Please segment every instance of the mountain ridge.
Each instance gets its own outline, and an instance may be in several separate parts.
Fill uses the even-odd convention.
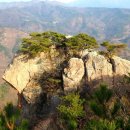
[[[73,34],[83,32],[87,33],[90,35],[94,36],[100,40],[108,39],[112,39],[118,36],[119,37],[123,36],[124,34],[127,38],[126,31],[129,36],[130,32],[128,33],[130,20],[129,15],[130,17],[130,10],[128,9],[118,9],[98,8],[81,8],[69,7],[61,5],[56,5],[45,2],[39,2],[33,3],[29,2],[25,4],[28,4],[21,7],[13,8],[9,8],[1,11],[0,16],[0,22],[1,26],[5,27],[10,27],[22,30],[23,31],[30,31],[28,32],[37,31],[44,31],[51,30],[56,31],[62,33]]]

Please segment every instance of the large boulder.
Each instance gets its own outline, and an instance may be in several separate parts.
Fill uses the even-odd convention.
[[[77,89],[78,85],[79,86],[82,79],[84,75],[85,70],[84,65],[84,63],[82,59],[76,58],[72,58],[69,60],[68,67],[64,69],[63,80],[64,86],[64,90],[67,91],[75,89]]]
[[[27,86],[31,81],[31,80],[35,81],[33,80],[39,75],[46,71],[49,71],[55,67],[55,63],[50,59],[46,57],[48,56],[43,53],[40,54],[40,55],[32,59],[33,58],[28,59],[24,56],[26,55],[21,55],[17,57],[15,57],[12,64],[10,64],[9,68],[6,70],[3,76],[3,80],[4,79],[8,82],[15,88],[17,89],[20,94],[23,90],[23,89],[27,87]]]
[[[111,61],[113,66],[113,73],[114,71],[113,76],[114,76],[113,80],[113,84],[116,86],[121,86],[121,81],[122,83],[123,79],[124,76],[129,74],[130,72],[130,61],[126,60],[116,56],[114,56]]]
[[[43,52],[38,55],[38,56],[34,58],[30,58],[26,56],[28,55],[19,55],[15,57],[13,61],[6,70],[3,76],[3,79],[7,81],[10,84],[20,93],[22,93],[25,98],[28,102],[33,102],[36,97],[42,92],[42,90],[41,86],[39,82],[39,78],[45,73],[49,72],[56,69],[57,63],[55,60],[55,59],[58,55],[54,47],[50,53],[51,54],[47,54]],[[61,59],[57,62],[62,62]]]
[[[103,56],[98,54],[98,52],[93,52],[89,53],[86,57],[85,63],[86,73],[86,83],[89,84],[89,85],[94,87],[97,86],[102,83],[105,83],[111,86],[112,84],[113,79],[113,75],[112,64],[108,62],[106,58]]]
[[[119,74],[117,75],[121,75],[128,74],[130,71],[130,61],[126,60],[116,56],[115,55],[112,59],[112,63],[114,68],[113,69],[114,73]]]

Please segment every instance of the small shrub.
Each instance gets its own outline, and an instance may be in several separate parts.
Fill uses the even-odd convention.
[[[119,130],[121,129],[126,130],[130,128],[129,122],[128,113],[124,112],[123,108],[123,104],[121,100],[117,97],[114,97],[112,90],[107,88],[107,85],[100,85],[100,89],[99,87],[94,93],[93,98],[94,99],[90,100],[90,106],[91,110],[94,114],[92,119],[88,122],[86,126],[86,130]]]
[[[86,129],[87,130],[116,130],[117,128],[116,123],[113,121],[104,120],[100,119],[101,120],[92,120],[87,124]]]
[[[114,107],[111,108],[107,105],[109,105],[108,101],[109,102],[113,95],[113,94],[112,90],[108,89],[107,86],[107,85],[102,84],[99,89],[97,89],[93,96],[94,97],[93,101],[90,101],[90,106],[91,110],[95,113],[94,114],[104,119],[108,119],[110,120],[115,117],[113,116],[116,115],[120,108],[120,105],[117,99],[112,106]]]
[[[79,34],[68,39],[66,43],[65,43],[67,48],[74,54],[72,55],[80,55],[78,54],[81,50],[82,51],[85,49],[93,49],[98,48],[98,46],[97,42],[95,38],[90,36],[86,34],[80,33],[82,34]]]
[[[49,92],[54,93],[56,92],[56,90],[61,88],[61,84],[62,84],[61,78],[59,74],[60,73],[58,73],[53,70],[50,71],[52,72],[46,72],[42,74],[38,81],[40,84],[43,90],[49,93]]]
[[[63,123],[66,124],[68,129],[71,130],[75,130],[78,126],[78,118],[82,118],[83,117],[85,113],[83,109],[83,102],[84,102],[81,98],[80,100],[80,96],[77,94],[72,93],[72,94],[67,95],[62,98],[61,97],[62,104],[58,106],[58,109],[61,119],[63,119]]]
[[[48,52],[50,51],[50,47],[53,45],[57,46],[55,47],[63,46],[61,45],[65,42],[63,41],[67,38],[63,35],[55,32],[49,32],[39,33],[33,32],[35,33],[31,33],[29,38],[24,38],[22,42],[22,44],[20,50],[22,52],[29,55],[29,56],[34,57],[41,52]]]
[[[104,55],[108,58],[111,58],[115,55],[119,54],[119,52],[125,48],[126,48],[126,44],[116,44],[112,43],[114,44],[107,42],[109,41],[106,41],[102,43],[101,46],[103,46],[105,49],[105,51],[101,51],[100,54]]]
[[[0,129],[3,130],[28,130],[28,121],[26,119],[22,119],[21,116],[20,110],[12,105],[12,103],[8,103],[4,108],[2,112],[0,114]]]

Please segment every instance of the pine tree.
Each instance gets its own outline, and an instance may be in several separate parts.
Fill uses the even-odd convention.
[[[63,104],[59,105],[58,109],[60,117],[63,121],[63,123],[66,127],[67,124],[67,129],[70,130],[76,130],[78,126],[78,118],[82,118],[84,115],[85,114],[83,108],[83,104],[84,100],[80,99],[80,98],[79,94],[76,94],[73,93],[69,94],[65,96],[61,99],[62,103]]]
[[[0,130],[28,130],[28,121],[26,119],[22,119],[21,117],[20,110],[12,105],[12,103],[8,103],[4,108],[2,112],[0,114]]]
[[[120,44],[122,43],[118,44],[113,43],[113,44],[107,41],[104,42],[100,45],[105,48],[105,51],[101,51],[100,54],[102,54],[109,58],[111,58],[115,55],[119,54],[121,50],[124,50],[122,49],[126,48],[126,44]]]
[[[88,34],[82,34],[82,33],[77,35],[70,38],[66,38],[66,36],[62,34],[54,32],[49,31],[49,32],[40,33],[36,33],[36,32],[31,33],[29,38],[25,38],[22,40],[22,44],[20,50],[20,52],[27,54],[31,57],[34,57],[41,52],[49,52],[51,46],[55,46],[57,50],[60,49],[62,49],[62,53],[67,53],[72,52],[74,54],[78,54],[80,50],[81,51],[85,49],[93,49],[98,47],[98,46],[97,42],[95,38],[87,35]]]
[[[20,50],[20,52],[27,54],[31,57],[35,57],[36,56],[41,52],[48,52],[50,51],[50,47],[54,45],[57,47],[62,47],[64,46],[64,42],[66,39],[65,35],[54,32],[48,32],[40,33],[34,32],[32,33],[31,33],[29,38],[23,38],[22,43]]]
[[[124,130],[128,130],[130,129],[129,120],[130,122],[129,118],[127,121],[126,117],[122,116],[123,111],[122,110],[122,106],[121,101],[117,98],[113,99],[114,95],[112,91],[112,90],[107,88],[107,85],[102,84],[95,92],[93,96],[93,100],[91,101],[90,102],[90,107],[95,116],[94,117],[93,119],[92,119],[87,123],[86,130],[118,130],[122,129]]]
[[[83,33],[81,33],[68,39],[66,43],[65,43],[67,48],[69,48],[67,49],[74,54],[71,55],[80,55],[78,54],[81,50],[82,51],[86,49],[93,49],[98,48],[98,44],[95,38]]]
[[[109,100],[110,101],[113,95],[113,94],[112,90],[111,90],[106,87],[108,86],[103,84],[99,86],[101,87],[100,88],[96,90],[93,96],[93,100],[91,101],[90,102],[90,107],[92,111],[97,117],[97,119],[93,119],[89,122],[88,122],[86,130],[92,129],[99,130],[116,130],[117,126],[116,127],[116,123],[115,121],[117,116],[120,109],[120,103],[117,99],[110,108],[110,106],[108,106],[112,104],[109,104]]]

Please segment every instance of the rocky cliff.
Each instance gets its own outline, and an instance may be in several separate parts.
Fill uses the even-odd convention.
[[[59,80],[61,78],[62,83],[61,87],[64,91],[75,90],[79,88],[83,88],[81,84],[84,84],[86,86],[95,87],[101,83],[105,83],[109,85],[110,87],[119,85],[121,80],[123,76],[128,74],[130,71],[130,61],[128,61],[119,57],[115,56],[112,58],[111,62],[107,60],[104,56],[99,54],[95,51],[89,52],[86,51],[86,54],[84,54],[83,58],[78,58],[74,57],[70,59],[69,60],[66,66],[60,68],[60,71],[63,73],[59,76]],[[59,69],[56,62],[56,56],[53,55],[50,59],[45,53],[41,53],[40,55],[32,59],[27,59],[26,60],[25,55],[20,55],[15,57],[12,63],[5,72],[3,79],[5,80],[13,86],[20,93],[22,93],[25,98],[29,103],[33,102],[35,98],[39,96],[42,91],[44,91],[44,84],[41,84],[40,81],[45,82],[41,77],[46,77],[48,73],[52,72],[60,73],[56,70]],[[60,59],[58,64],[66,64],[64,63],[63,63],[64,57],[63,60]]]
[[[86,50],[81,54],[80,58],[74,57],[69,58],[71,59],[66,59],[65,55],[59,55],[55,48],[52,48],[50,54],[42,52],[34,58],[28,58],[26,55],[20,54],[15,57],[13,61],[6,70],[2,78],[10,84],[26,99],[22,101],[23,107],[24,112],[23,113],[34,121],[34,115],[39,117],[47,115],[47,118],[42,121],[43,128],[47,127],[46,130],[51,128],[47,128],[54,124],[55,128],[56,127],[51,114],[55,111],[56,107],[59,102],[58,94],[67,93],[72,91],[79,90],[86,93],[89,88],[93,88],[97,87],[100,83],[105,83],[109,85],[109,87],[122,87],[121,82],[124,76],[130,72],[130,61],[128,61],[119,57],[115,56],[109,61],[105,56],[101,55],[96,51],[90,51]],[[45,123],[48,122],[48,124]],[[42,124],[37,124],[40,125]],[[42,129],[37,129],[40,130]]]

